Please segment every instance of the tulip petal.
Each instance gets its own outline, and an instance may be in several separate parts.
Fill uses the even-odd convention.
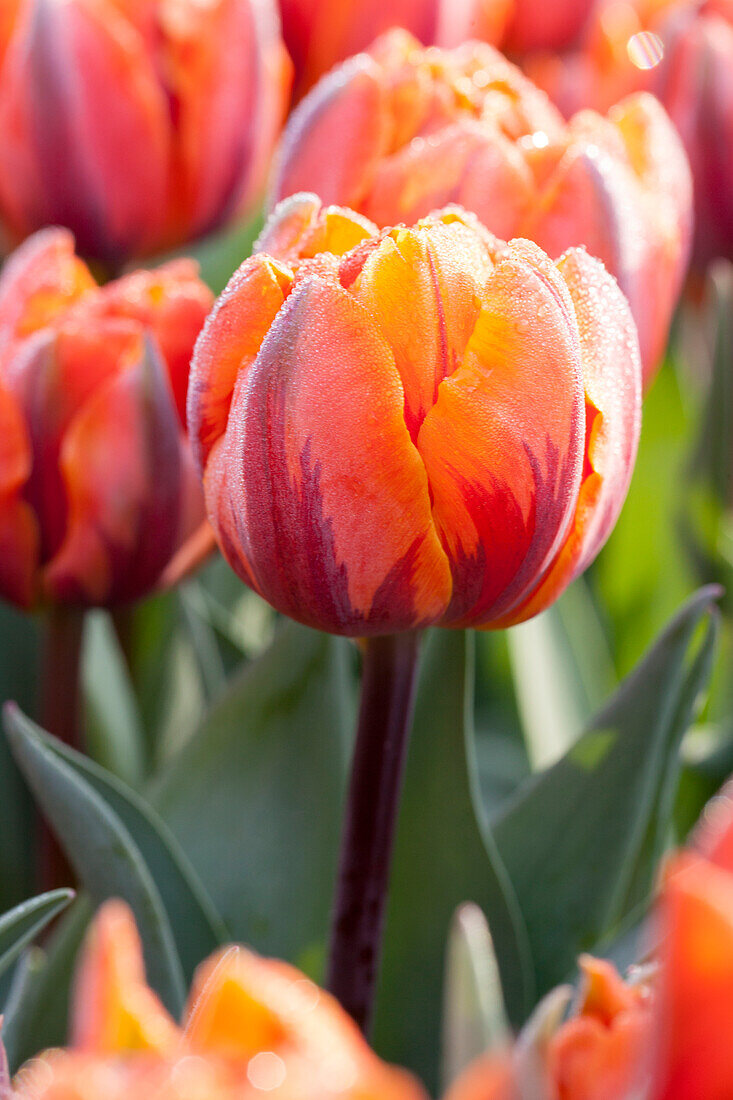
[[[175,1051],[179,1043],[180,1031],[146,982],[142,946],[133,915],[126,905],[118,901],[109,901],[99,910],[85,943],[75,979],[73,1004],[72,1043],[79,1051],[107,1055],[146,1051],[161,1055]]]
[[[251,369],[238,383],[230,411],[228,431],[216,460],[227,474],[223,494],[207,492],[210,517],[226,553],[231,546],[230,563],[280,610],[303,622],[337,633],[364,634],[414,628],[437,620],[450,599],[450,571],[432,522],[426,472],[409,436],[403,417],[404,394],[392,353],[366,311],[336,282],[312,276],[295,289],[273,324]]]
[[[433,499],[433,515],[451,563],[454,597],[443,623],[450,626],[489,625],[516,606],[544,572],[567,534],[580,486],[584,429],[580,351],[572,306],[563,280],[542,254],[526,242],[511,244],[489,279],[477,324],[461,366],[440,384],[437,400],[420,429],[417,446],[425,463]]]
[[[281,143],[275,178],[273,202],[298,192],[316,191],[325,204],[333,203],[358,208],[365,194],[376,159],[384,153],[389,136],[389,120],[387,98],[376,63],[365,54],[360,54],[323,79],[315,90],[293,113]]]
[[[281,202],[268,220],[255,246],[255,252],[266,252],[281,259],[312,258],[323,252],[341,256],[379,232],[377,227],[366,218],[347,208],[334,206],[324,206],[318,196],[308,193],[298,193]]]
[[[733,1096],[733,1052],[727,1039],[733,1032],[733,880],[730,874],[697,856],[685,855],[677,858],[667,874],[661,903],[662,961],[659,1014],[657,1064],[655,1077],[654,1100],[695,1100]]]
[[[572,249],[558,261],[557,267],[566,283],[575,309],[580,339],[586,410],[586,438],[583,476],[571,530],[546,576],[523,604],[502,621],[502,625],[510,625],[533,616],[553,602],[570,582],[588,566],[605,542],[617,519],[626,496],[634,466],[641,424],[641,368],[635,327],[627,304],[613,279],[596,260],[580,249]]]
[[[45,570],[45,588],[51,598],[83,603],[108,604],[134,599],[151,588],[176,549],[181,507],[180,477],[182,437],[169,385],[156,350],[148,343],[143,359],[98,387],[71,423],[63,441],[59,462],[68,501],[68,528],[63,543]]]
[[[392,230],[370,254],[351,288],[352,294],[367,310],[391,347],[405,392],[405,421],[414,441],[427,412],[435,402],[439,385],[461,362],[480,311],[483,288],[493,267],[489,254],[474,232],[458,222],[452,224],[428,223],[421,228]]]
[[[39,555],[39,537],[37,524],[32,509],[21,497],[31,471],[32,460],[30,443],[20,410],[10,393],[0,383],[0,595],[24,607],[31,605],[34,593],[34,581]]]

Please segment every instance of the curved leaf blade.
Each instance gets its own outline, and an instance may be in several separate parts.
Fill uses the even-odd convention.
[[[22,903],[0,917],[0,974],[3,974],[21,953],[50,921],[66,908],[75,895],[72,889],[58,889],[37,896]]]

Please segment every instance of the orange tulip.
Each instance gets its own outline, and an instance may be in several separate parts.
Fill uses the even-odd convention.
[[[579,49],[564,56],[537,56],[527,60],[527,70],[567,114],[583,106],[603,110],[620,96],[639,89],[648,89],[660,98],[682,137],[691,164],[695,193],[695,259],[700,266],[715,256],[733,257],[733,83],[729,77],[733,68],[733,4],[726,0],[606,0],[598,8]]]
[[[14,0],[0,18],[0,214],[13,238],[20,239],[48,223],[71,227],[82,253],[116,266],[128,258],[172,246],[212,230],[249,203],[259,191],[283,114],[289,86],[289,65],[279,35],[273,0],[138,0]]]
[[[632,1100],[633,1091],[643,1080],[644,1068],[649,1062],[653,1020],[650,989],[642,984],[635,986],[624,984],[612,964],[585,955],[581,960],[582,984],[576,1010],[539,1049],[539,1071],[543,1085],[536,1095],[551,1100]],[[529,1037],[522,1036],[512,1052],[479,1058],[463,1073],[448,1091],[445,1100],[527,1100],[536,1094],[522,1087]],[[535,1074],[538,1067],[533,1057]]]
[[[396,26],[405,28],[426,45],[455,46],[471,36],[498,42],[503,35],[513,0],[426,0],[393,0],[389,5],[380,0],[279,0],[285,43],[294,62],[296,74],[296,96],[302,94],[337,63],[368,47],[377,36]]]
[[[45,600],[103,606],[131,599],[150,591],[177,552],[194,541],[206,540],[202,502],[185,434],[183,415],[191,349],[213,300],[190,260],[179,260],[153,271],[138,271],[100,289],[74,250],[73,238],[67,230],[50,229],[33,236],[9,259],[0,279],[0,595],[22,606]]]
[[[131,912],[120,902],[108,902],[99,912],[89,936],[76,980],[70,1050],[46,1052],[23,1068],[16,1077],[14,1100],[175,1100],[252,1100],[265,1094],[277,1100],[427,1100],[423,1091],[408,1074],[387,1066],[373,1054],[350,1019],[332,998],[292,967],[277,961],[264,959],[241,947],[226,948],[199,967],[181,1027],[177,1025],[145,983],[141,946]]]
[[[204,481],[208,512],[224,554],[241,578],[281,611],[305,623],[346,635],[382,634],[427,625],[504,627],[546,607],[594,557],[614,524],[629,482],[640,425],[640,370],[633,321],[617,286],[596,260],[573,248],[554,264],[530,241],[502,244],[461,208],[449,208],[413,226],[380,231],[361,216],[302,194],[280,205],[259,242],[260,252],[242,264],[216,305],[195,348],[189,392],[189,428]]]
[[[501,45],[507,51],[522,53],[529,50],[566,48],[577,39],[589,17],[593,7],[591,0],[555,0],[549,3],[545,0],[512,0],[511,13]]]
[[[638,328],[645,378],[648,382],[665,348],[671,316],[686,267],[691,235],[691,181],[683,149],[662,107],[649,95],[634,96],[615,106],[607,117],[584,111],[567,124],[549,101],[517,69],[488,45],[470,42],[453,51],[423,50],[412,37],[399,32],[383,37],[374,47],[324,78],[294,113],[282,139],[273,191],[276,200],[302,190],[317,192],[325,202],[350,205],[380,226],[412,222],[448,202],[460,202],[503,240],[519,235],[534,240],[553,257],[573,246],[584,245],[617,279],[628,300]]]

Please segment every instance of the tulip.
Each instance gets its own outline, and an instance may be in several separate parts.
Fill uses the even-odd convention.
[[[490,231],[502,238],[529,237],[554,258],[569,247],[584,245],[615,276],[630,305],[638,329],[646,385],[650,381],[666,345],[670,321],[686,267],[691,238],[692,208],[690,173],[682,146],[661,105],[649,95],[634,95],[615,106],[606,117],[584,110],[567,125],[548,99],[511,64],[487,44],[468,43],[452,51],[423,50],[412,37],[396,31],[322,80],[293,114],[282,138],[273,185],[274,200],[305,189],[319,194],[325,202],[348,205],[380,226],[410,223],[451,201],[473,211]]]
[[[100,289],[84,263],[75,256],[73,237],[63,229],[41,231],[14,253],[0,277],[0,415],[4,428],[0,453],[1,519],[0,595],[23,608],[45,602],[106,607],[141,597],[155,587],[173,557],[204,523],[203,510],[187,443],[183,415],[191,349],[213,298],[199,278],[195,263],[181,259],[153,271],[138,271]]]
[[[561,49],[572,45],[581,32],[593,9],[593,3],[588,0],[556,0],[552,4],[541,0],[513,0],[510,17],[501,43],[503,48],[512,53],[524,53],[531,50],[549,49]]]
[[[404,27],[426,45],[455,46],[471,36],[498,42],[504,33],[514,0],[463,0],[457,5],[454,0],[395,0],[388,5],[379,0],[279,0],[285,43],[296,68],[295,94],[300,96],[337,63],[366,48],[382,33],[396,26]]]
[[[330,997],[293,968],[281,962],[263,959],[243,947],[227,947],[199,966],[181,1026],[175,1022],[146,983],[141,945],[132,914],[122,902],[110,901],[99,911],[87,940],[77,974],[72,1007],[70,1049],[44,1053],[19,1071],[14,1083],[14,1100],[211,1100],[248,1100],[265,1094],[279,1100],[426,1100],[423,1090],[407,1073],[384,1065],[369,1049],[353,1023]]]
[[[274,0],[140,0],[132,5],[115,0],[14,0],[0,24],[0,216],[15,241],[50,223],[68,226],[75,234],[81,252],[116,268],[129,258],[168,248],[210,231],[250,205],[259,191],[282,117],[289,86],[289,65],[279,35]]]
[[[727,0],[664,0],[654,3],[643,0],[606,0],[598,8],[577,50],[561,56],[541,55],[527,59],[527,70],[567,114],[582,106],[601,110],[621,96],[641,88],[650,90],[660,98],[678,130],[687,151],[694,181],[696,226],[694,255],[697,267],[704,267],[714,256],[733,257],[733,86],[729,77],[733,66],[733,9]]]
[[[187,417],[211,523],[225,557],[245,582],[284,614],[325,631],[368,638],[330,967],[330,987],[366,1028],[372,1001],[391,840],[413,698],[418,632],[427,625],[504,627],[545,609],[595,556],[614,525],[629,482],[639,434],[641,374],[637,339],[629,309],[614,280],[582,249],[570,249],[555,265],[530,241],[500,242],[462,208],[448,208],[412,226],[380,230],[363,216],[304,194],[281,203],[266,227],[255,254],[234,275],[201,332],[192,361]]]

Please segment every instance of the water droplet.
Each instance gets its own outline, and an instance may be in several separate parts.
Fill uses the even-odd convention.
[[[529,330],[530,325],[528,319],[522,318],[515,322],[515,326],[516,330],[519,334],[526,334]]]
[[[649,70],[655,67],[662,61],[664,54],[664,45],[662,40],[657,34],[647,31],[643,31],[631,36],[627,43],[627,53],[631,63],[641,70]]]

